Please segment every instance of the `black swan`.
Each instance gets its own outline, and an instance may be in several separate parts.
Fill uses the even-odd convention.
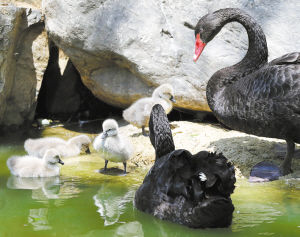
[[[280,171],[278,175],[285,175],[292,172],[291,165],[296,143],[300,143],[300,53],[298,52],[287,54],[268,63],[268,51],[266,39],[262,29],[255,21],[254,19],[240,9],[229,8],[222,9],[206,15],[200,19],[195,28],[196,47],[193,61],[197,61],[206,44],[216,36],[225,24],[235,21],[243,25],[247,31],[249,46],[247,53],[243,59],[238,63],[232,66],[220,70],[213,74],[208,83],[206,92],[208,104],[218,120],[230,128],[259,136],[269,137],[274,138],[285,139],[287,144],[287,150],[285,158],[280,167]]]
[[[222,154],[211,153],[206,151],[202,151],[194,155],[188,151],[183,149],[175,150],[173,139],[167,116],[161,105],[157,104],[152,109],[149,123],[150,139],[156,153],[155,163],[146,176],[142,184],[136,192],[134,201],[137,209],[153,215],[163,220],[167,220],[195,228],[218,227],[226,227],[231,224],[234,207],[231,200],[230,195],[233,191],[235,187],[235,175],[234,168]]]

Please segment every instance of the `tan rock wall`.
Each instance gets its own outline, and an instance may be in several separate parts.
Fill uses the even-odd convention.
[[[0,113],[0,125],[8,126],[17,125],[21,125],[25,122],[33,119],[36,103],[37,94],[39,89],[38,81],[41,81],[48,62],[49,53],[48,50],[48,40],[44,28],[42,16],[40,11],[35,11],[30,9],[18,8],[11,6],[0,6],[0,19],[2,30],[0,36],[2,38],[0,56],[0,102],[1,106]]]

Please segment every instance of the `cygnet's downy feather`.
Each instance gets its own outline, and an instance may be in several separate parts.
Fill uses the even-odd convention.
[[[64,164],[61,160],[59,156],[59,152],[54,149],[48,149],[42,159],[37,157],[28,155],[24,156],[13,156],[7,160],[7,165],[11,173],[16,176],[25,177],[43,177],[58,176],[60,173],[60,168],[57,163]]]
[[[156,88],[153,92],[152,97],[150,97],[142,98],[133,103],[130,107],[123,111],[123,118],[130,123],[135,126],[139,128],[149,127],[148,126],[150,115],[152,108],[155,104],[159,104],[163,107],[167,114],[172,110],[173,106],[172,102],[175,102],[174,95],[174,90],[171,84],[163,84],[162,85]]]
[[[132,156],[133,152],[132,144],[129,142],[129,138],[124,136],[120,135],[118,131],[118,125],[116,121],[112,119],[106,119],[102,125],[103,129],[103,133],[99,134],[95,139],[93,143],[93,146],[96,151],[100,152],[101,157],[106,161],[105,165],[104,170],[106,170],[108,161],[117,162],[122,162],[124,165],[124,172],[126,172],[126,163],[128,159]]]
[[[49,137],[34,139],[27,139],[24,144],[24,148],[29,153],[27,154],[39,157],[43,157],[47,149],[53,148],[57,150],[62,157],[69,157],[79,155],[82,149],[84,149],[86,153],[89,153],[89,144],[91,143],[91,139],[86,135],[79,135],[74,137],[73,137],[66,141],[60,138],[54,137]]]

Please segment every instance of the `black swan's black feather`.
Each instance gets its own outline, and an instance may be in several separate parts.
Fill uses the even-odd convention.
[[[300,53],[298,52],[294,52],[292,53],[286,54],[280,57],[273,60],[269,63],[270,67],[272,65],[281,65],[296,64],[300,64]]]
[[[150,115],[149,126],[149,132],[150,140],[156,152],[156,158],[158,158],[174,150],[175,150],[175,148],[171,131],[167,116],[163,114],[164,110],[161,106],[154,106],[152,110]]]
[[[234,208],[229,195],[234,191],[235,177],[235,173],[233,165],[221,154],[219,154],[203,151],[193,155],[188,151],[183,149],[175,150],[172,135],[167,117],[161,105],[155,105],[152,110],[149,123],[150,139],[156,151],[156,158],[155,163],[146,176],[142,184],[137,191],[135,195],[135,206],[140,210],[151,214],[161,219],[168,220],[196,228],[217,227],[225,227],[230,225]],[[199,173],[205,173],[206,180],[200,180]]]
[[[268,50],[265,36],[262,29],[254,20],[254,19],[240,9],[231,8],[227,8],[208,14],[200,19],[195,29],[195,35],[200,34],[201,41],[208,43],[222,28],[225,24],[235,21],[241,23],[245,28],[248,34],[249,47],[246,56],[238,63],[232,66],[217,71],[210,79],[207,86],[207,98],[209,106],[218,119],[227,126],[233,129],[260,136],[285,139],[288,145],[288,151],[285,159],[281,166],[283,175],[291,172],[291,161],[294,150],[294,143],[300,143],[300,53],[298,52],[287,54],[268,63]]]

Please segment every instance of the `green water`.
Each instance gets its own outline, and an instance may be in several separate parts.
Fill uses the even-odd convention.
[[[0,139],[0,237],[13,236],[56,236],[60,237],[69,236],[149,236],[157,237],[162,236],[207,236],[300,236],[300,179],[284,180],[261,184],[250,184],[245,180],[238,180],[236,189],[232,197],[235,208],[232,226],[225,229],[216,229],[196,230],[168,222],[159,220],[149,215],[140,212],[133,207],[133,199],[135,191],[142,181],[146,171],[130,168],[127,176],[104,175],[95,171],[103,166],[103,162],[94,154],[78,158],[67,158],[60,177],[44,179],[22,179],[11,176],[6,166],[6,160],[12,155],[25,153],[22,146],[23,138],[16,139]],[[54,135],[68,134],[65,130],[56,129],[47,132]],[[110,167],[116,165],[110,163]]]

